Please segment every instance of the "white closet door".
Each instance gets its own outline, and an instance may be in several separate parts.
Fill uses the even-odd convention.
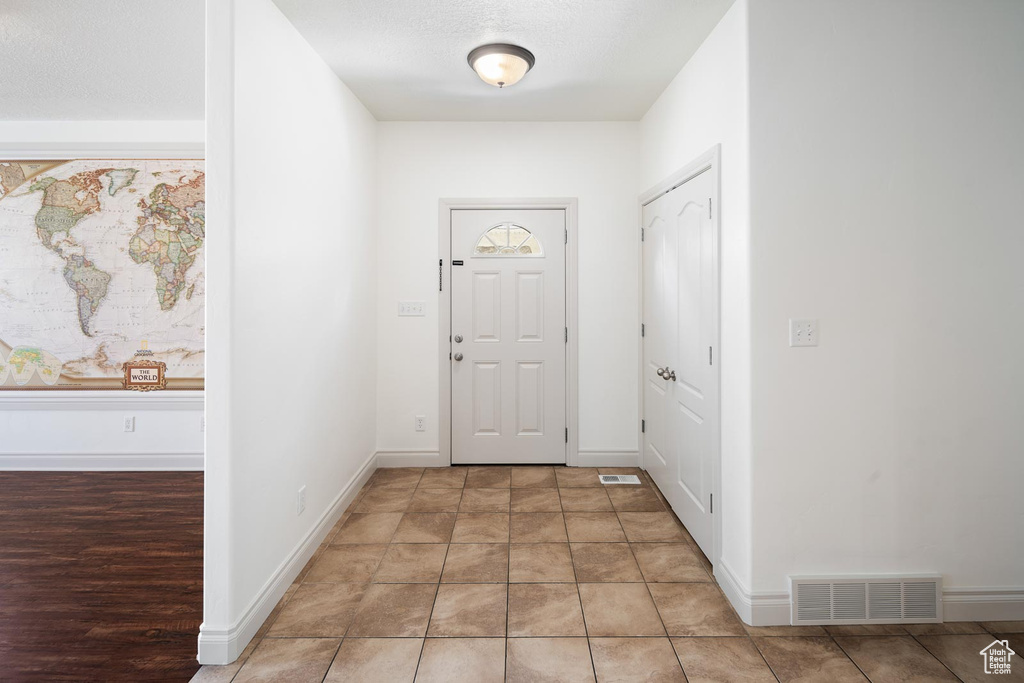
[[[671,481],[676,457],[671,420],[672,387],[662,376],[665,368],[671,366],[676,328],[678,275],[676,271],[675,248],[676,233],[668,217],[670,196],[664,195],[644,208],[644,239],[643,246],[644,274],[644,360],[643,367],[645,442],[644,466],[662,489],[666,489],[664,482]]]
[[[644,207],[644,374],[645,464],[675,512],[707,556],[713,555],[712,493],[719,406],[718,376],[713,364],[717,319],[717,276],[714,225],[711,218],[711,199],[714,188],[711,170],[705,171]]]

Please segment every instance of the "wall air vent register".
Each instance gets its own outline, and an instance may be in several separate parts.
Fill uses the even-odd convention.
[[[907,576],[874,575],[833,577],[811,576],[791,576],[791,596],[792,604],[791,623],[795,625],[830,625],[884,623],[937,623],[942,621],[942,578],[938,575],[911,575]]]

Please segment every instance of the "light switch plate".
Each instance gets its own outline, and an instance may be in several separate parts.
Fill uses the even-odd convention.
[[[424,310],[424,302],[420,301],[400,301],[399,304],[398,315],[402,317],[421,317],[425,315]]]
[[[789,319],[789,343],[790,347],[807,347],[818,346],[818,319]]]

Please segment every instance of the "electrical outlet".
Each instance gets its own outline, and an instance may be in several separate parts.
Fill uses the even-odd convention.
[[[818,346],[818,320],[814,319],[789,319],[789,345],[792,347],[801,347]]]
[[[128,432],[135,432],[135,416],[125,416],[124,418],[123,431],[127,433]]]
[[[420,432],[425,432],[425,419],[426,419],[424,415],[416,415],[415,418],[415,431]]]
[[[398,315],[402,317],[421,317],[425,315],[424,308],[424,302],[420,301],[400,301],[399,304]]]
[[[306,497],[306,486],[302,486],[297,492],[296,505],[297,515],[301,515],[305,511]]]

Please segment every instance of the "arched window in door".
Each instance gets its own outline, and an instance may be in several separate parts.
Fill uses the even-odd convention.
[[[543,256],[543,249],[537,237],[524,227],[513,223],[503,223],[487,230],[478,241],[473,256],[492,257],[503,257],[507,256],[520,257],[538,257]]]

